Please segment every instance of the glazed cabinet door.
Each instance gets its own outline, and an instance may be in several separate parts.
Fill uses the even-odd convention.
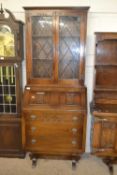
[[[20,77],[21,65],[19,64],[13,63],[15,64],[10,63],[12,64],[8,63],[10,64],[2,64],[0,67],[0,115],[15,115],[20,113],[21,111],[21,103],[20,99],[21,95],[20,89],[21,83]]]
[[[70,14],[68,15],[66,14],[62,16],[59,16],[59,55],[58,72],[58,76],[59,80],[67,80],[71,79],[71,80],[75,79],[79,79],[80,73],[80,56],[81,58],[80,51],[81,37],[80,33],[81,23],[81,16]]]
[[[32,59],[32,67],[33,77],[43,78],[47,78],[51,79],[51,78],[53,75],[53,27],[52,29],[53,25],[52,16],[33,16],[32,19]]]
[[[117,120],[116,118],[100,117],[96,117],[98,116],[94,117],[92,129],[92,136],[91,140],[92,144],[92,152],[102,153],[102,154],[106,152],[111,153],[117,153]]]
[[[52,13],[38,12],[40,13],[33,13],[31,16],[29,13],[29,16],[27,15],[27,39],[27,59],[28,57],[27,64],[27,69],[29,78],[33,78],[34,82],[35,80],[36,82],[37,78],[45,82],[49,82],[53,81],[54,75],[55,59],[55,52],[54,54],[55,46],[54,47],[55,43],[54,37],[55,33],[54,34],[55,29],[55,25],[54,18]]]

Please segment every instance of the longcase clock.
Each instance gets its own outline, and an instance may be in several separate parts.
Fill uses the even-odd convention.
[[[23,56],[23,23],[19,21],[16,20],[12,13],[8,10],[3,10],[1,7],[0,16],[0,156],[14,157],[18,156],[23,156],[22,148],[21,135],[21,99],[22,93],[21,89],[22,85],[21,80],[21,64]]]

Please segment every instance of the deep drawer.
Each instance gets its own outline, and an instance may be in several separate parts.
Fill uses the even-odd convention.
[[[82,123],[84,119],[84,113],[75,111],[63,111],[55,110],[51,111],[41,110],[36,110],[32,111],[28,110],[29,111],[25,111],[24,110],[23,115],[26,121],[36,121],[45,122],[43,123],[48,122],[52,122],[57,123],[61,124],[59,123],[70,122],[77,123],[81,122]]]
[[[83,122],[81,123],[73,123],[75,124],[67,123],[61,123],[63,124],[55,123],[48,123],[32,122],[27,122],[26,125],[26,131],[27,135],[38,136],[43,135],[47,137],[50,136],[48,137],[59,135],[62,137],[71,137],[78,136],[82,135],[83,129]]]
[[[32,149],[36,151],[36,150],[41,151],[53,151],[59,149],[68,149],[72,150],[73,149],[77,150],[78,149],[82,149],[82,136],[67,137],[69,136],[64,137],[58,134],[49,134],[48,136],[43,134],[44,135],[36,136],[28,135],[27,137],[26,144],[26,148],[28,148]]]

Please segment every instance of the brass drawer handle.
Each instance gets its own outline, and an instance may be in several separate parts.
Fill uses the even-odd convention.
[[[73,146],[77,145],[77,141],[76,140],[72,140],[72,145],[75,145]]]
[[[34,120],[35,119],[38,117],[35,115],[31,115],[30,118]]]
[[[77,133],[78,129],[77,131],[77,128],[72,128],[72,132],[75,133]]]
[[[35,99],[35,95],[32,95],[31,98],[34,99]]]
[[[44,92],[36,92],[37,95],[44,95],[46,93]]]
[[[79,120],[78,119],[78,117],[77,116],[73,116],[72,120],[75,121]]]
[[[31,142],[33,144],[34,144],[38,141],[36,139],[32,139]]]
[[[36,127],[31,127],[31,130],[34,132],[36,129]]]

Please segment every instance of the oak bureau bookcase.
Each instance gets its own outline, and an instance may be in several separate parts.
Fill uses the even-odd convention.
[[[1,6],[0,15],[0,156],[15,157],[17,156],[20,157],[24,156],[22,149],[21,128],[21,103],[22,95],[21,66],[21,62],[23,58],[23,23],[19,21],[16,20],[12,13],[8,10],[3,10]]]
[[[109,159],[113,161],[117,159],[117,33],[107,32],[100,32],[96,33],[95,32],[96,38],[95,60],[95,78],[93,96],[93,100],[91,106],[91,110],[93,115],[92,132],[91,143],[92,141],[92,153],[98,156],[101,156],[104,160]]]
[[[26,18],[26,61],[27,83],[24,94],[23,113],[23,144],[24,148],[27,152],[31,152],[32,157],[59,157],[75,159],[79,159],[80,155],[84,152],[85,148],[86,120],[86,88],[84,84],[85,64],[85,46],[87,23],[87,15],[88,7],[68,8],[64,7],[24,7]]]

